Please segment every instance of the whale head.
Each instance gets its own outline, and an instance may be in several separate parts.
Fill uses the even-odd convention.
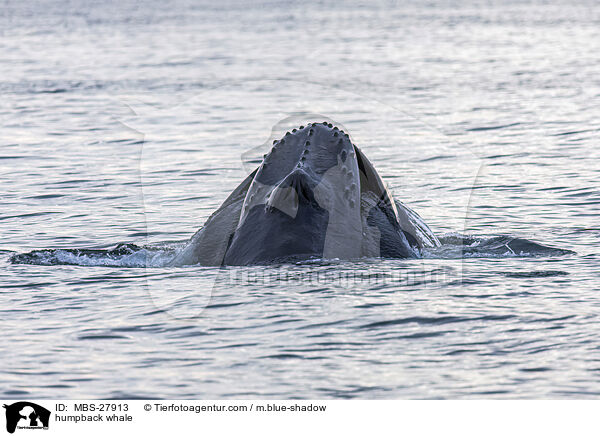
[[[399,230],[397,214],[393,200],[370,163],[352,142],[348,134],[327,121],[305,125],[293,130],[274,142],[272,148],[254,174],[244,198],[235,232],[231,236],[223,263],[229,265],[254,264],[322,258],[356,259],[365,256],[381,256],[382,231],[374,238],[372,228],[385,223],[385,228],[394,232]],[[401,257],[411,257],[410,245],[405,237],[399,244]]]

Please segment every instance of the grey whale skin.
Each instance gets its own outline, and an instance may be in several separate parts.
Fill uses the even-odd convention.
[[[246,265],[294,262],[312,259],[356,259],[364,257],[407,258],[418,257],[422,248],[440,246],[439,241],[419,216],[400,202],[395,201],[368,159],[351,141],[348,134],[327,121],[305,125],[286,133],[284,137],[274,142],[271,151],[265,156],[261,165],[246,178],[208,219],[203,227],[195,233],[179,255],[172,261],[173,265],[199,264],[204,265]]]

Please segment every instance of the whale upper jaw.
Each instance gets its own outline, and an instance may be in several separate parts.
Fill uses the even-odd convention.
[[[416,257],[423,242],[413,216],[419,216],[402,205],[400,210],[372,165],[361,151],[351,141],[349,135],[329,122],[309,124],[293,130],[274,142],[271,151],[265,156],[261,165],[240,184],[194,236],[175,260],[173,264],[234,265],[262,264],[313,259],[355,259],[363,257]]]

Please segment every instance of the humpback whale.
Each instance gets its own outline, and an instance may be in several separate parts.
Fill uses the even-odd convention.
[[[440,241],[418,214],[392,196],[372,164],[346,132],[326,121],[306,125],[292,130],[275,142],[260,164],[227,198],[198,231],[182,247],[170,248],[121,244],[110,250],[86,249],[43,249],[21,254],[16,253],[8,259],[12,263],[47,265],[71,264],[76,265],[129,266],[149,266],[148,259],[162,266],[198,265],[203,266],[253,265],[333,259],[350,260],[365,258],[418,258],[435,253],[443,258],[470,257],[543,256],[575,254],[571,251],[542,245],[526,239],[509,236],[479,237],[455,235],[443,235]]]
[[[398,258],[418,258],[422,248],[440,246],[439,240],[416,213],[394,198],[371,163],[345,132],[327,121],[310,123],[288,132],[280,139],[274,141],[271,151],[265,155],[262,162],[229,196],[193,236],[172,262],[173,265],[197,264],[218,266],[225,265],[246,265],[293,262],[315,259],[334,259],[349,260],[367,257]]]

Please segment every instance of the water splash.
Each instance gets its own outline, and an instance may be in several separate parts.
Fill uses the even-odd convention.
[[[430,258],[448,259],[469,258],[504,258],[527,257],[547,257],[571,255],[576,253],[569,250],[543,245],[527,239],[508,235],[484,236],[463,235],[456,233],[448,233],[440,237],[440,246],[423,250],[423,257]]]
[[[154,245],[139,246],[135,244],[126,244],[122,243],[111,249],[106,250],[98,249],[48,249],[36,250],[26,253],[12,255],[8,260],[14,264],[26,264],[50,266],[57,265],[96,266],[137,268],[156,268],[172,266],[172,262],[185,245],[169,243]],[[425,248],[421,253],[423,258],[447,259],[468,258],[504,258],[527,257],[549,257],[576,254],[569,250],[547,246],[522,238],[511,236],[467,236],[456,233],[444,234],[439,239],[440,246]]]
[[[9,261],[14,264],[26,264],[50,266],[55,265],[98,266],[139,268],[167,266],[178,252],[179,248],[166,245],[158,246],[139,246],[135,244],[126,244],[122,243],[111,249],[106,250],[98,249],[49,249],[35,250],[28,253],[16,254],[10,257]]]

